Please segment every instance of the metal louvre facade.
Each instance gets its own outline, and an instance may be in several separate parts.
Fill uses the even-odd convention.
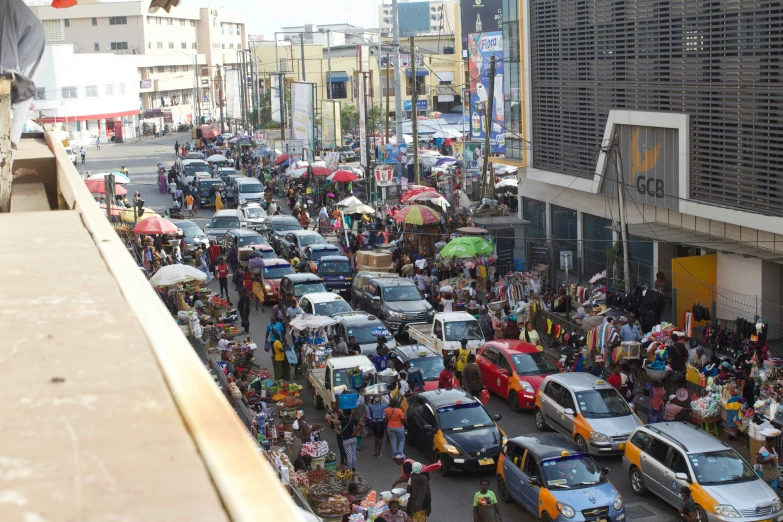
[[[783,86],[781,82],[783,53],[783,2],[755,0],[704,1],[700,0],[529,0],[533,144],[533,167],[587,177],[594,176],[596,150],[600,146],[610,109],[684,112],[690,114],[690,199],[709,204],[783,217],[783,192],[780,185],[783,166]]]

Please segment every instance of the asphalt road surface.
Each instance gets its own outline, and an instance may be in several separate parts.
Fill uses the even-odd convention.
[[[161,138],[150,138],[139,142],[103,145],[100,151],[96,151],[94,145],[88,147],[85,168],[93,173],[117,170],[124,164],[128,169],[133,182],[127,186],[130,194],[139,191],[149,207],[161,213],[171,205],[171,197],[167,194],[160,194],[157,185],[157,162],[163,162],[171,166],[175,159],[173,145],[176,140],[189,139],[187,132]],[[491,490],[498,492],[493,472],[482,475],[456,473],[445,478],[433,473],[431,485],[433,502],[431,522],[472,521],[472,499],[479,486],[479,478],[489,478]],[[654,496],[638,497],[631,491],[628,477],[623,473],[621,457],[598,458],[599,465],[611,467],[609,478],[624,498],[628,522],[672,522],[678,520],[678,512]],[[373,458],[373,440],[371,436],[362,441],[362,451],[358,452],[358,471],[378,492],[390,489],[392,482],[400,476],[400,468],[392,461],[389,446],[384,444],[382,459]],[[493,396],[486,408],[490,415],[499,414],[503,416],[499,424],[510,438],[536,431],[532,412],[513,413],[505,401]],[[250,325],[251,337],[262,347],[267,324],[270,316],[271,306],[251,310]],[[501,502],[501,513],[505,521],[533,521],[537,519],[518,504]],[[312,422],[322,422],[324,413],[315,411],[310,392],[306,388],[303,394],[305,416]],[[406,444],[405,451],[407,456],[425,463],[431,462],[419,449]],[[254,356],[257,364],[271,368],[271,357],[260,348]],[[212,216],[212,211],[199,212],[194,220],[203,228]],[[337,454],[334,432],[327,429],[322,435]],[[232,299],[235,303],[238,297],[230,283]],[[287,205],[280,201],[280,208],[287,212]],[[80,160],[77,168],[82,171]],[[305,385],[304,379],[299,384]]]

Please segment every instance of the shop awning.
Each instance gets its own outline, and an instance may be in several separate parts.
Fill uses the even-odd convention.
[[[419,77],[424,76],[428,76],[430,72],[426,69],[417,69],[416,72],[416,76]],[[408,76],[412,76],[412,69],[408,68],[406,70],[406,75]]]
[[[658,222],[649,222],[638,224],[628,224],[628,233],[632,236],[637,236],[666,243],[674,243],[712,250],[727,254],[741,255],[745,257],[755,258],[783,264],[783,245],[777,245],[762,243],[756,243],[749,241],[737,241],[718,235],[694,230]],[[620,228],[615,226],[608,226],[607,229],[620,233]]]
[[[344,71],[332,71],[331,73],[327,71],[326,76],[328,82],[338,83],[345,82],[349,81],[349,75]]]

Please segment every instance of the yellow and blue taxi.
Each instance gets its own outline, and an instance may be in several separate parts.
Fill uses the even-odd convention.
[[[590,374],[577,372],[555,374],[546,377],[540,385],[536,396],[535,413],[535,425],[541,431],[551,429],[573,439],[583,451],[596,455],[622,455],[625,449],[626,442],[632,432],[643,423],[631,410],[628,404],[615,388],[604,380]]]
[[[543,522],[618,522],[627,520],[622,497],[614,486],[607,480],[608,468],[600,468],[591,455],[583,451],[574,441],[559,434],[541,433],[517,437],[508,441],[499,457],[497,472],[498,492],[501,499],[506,502],[513,500],[519,503]]]

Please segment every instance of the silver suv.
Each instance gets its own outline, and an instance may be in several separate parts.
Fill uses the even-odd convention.
[[[640,427],[633,432],[625,448],[623,466],[629,477],[633,491],[639,496],[651,492],[676,508],[682,507],[682,499],[679,494],[680,489],[686,486],[691,489],[698,512],[697,521],[702,522],[759,522],[780,520],[783,515],[783,504],[774,491],[756,474],[751,466],[731,446],[689,424],[677,422],[665,422]]]

